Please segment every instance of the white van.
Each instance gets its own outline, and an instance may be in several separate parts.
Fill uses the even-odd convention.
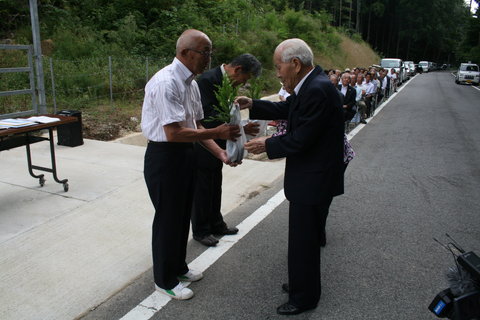
[[[455,80],[456,84],[465,83],[479,85],[480,81],[480,73],[479,66],[475,64],[469,63],[462,63],[459,68],[456,75]]]
[[[412,61],[407,61],[407,62],[409,66],[410,72],[410,76],[414,76],[416,74],[414,62]]]
[[[404,70],[404,76],[405,80],[408,80],[409,78],[409,68],[408,64],[404,63],[406,62],[404,60],[402,63]]]
[[[404,82],[406,78],[404,70],[403,62],[401,59],[395,58],[384,58],[386,59],[382,59],[380,64],[381,66],[382,67],[386,69],[390,72],[391,69],[394,68],[398,75],[398,81],[400,84]]]
[[[423,69],[423,72],[429,72],[430,63],[427,61],[420,61],[418,65]]]

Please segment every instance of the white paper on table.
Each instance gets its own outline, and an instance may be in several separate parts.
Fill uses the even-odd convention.
[[[15,119],[13,118],[9,118],[11,119],[1,119],[0,122],[0,127],[3,128],[16,128],[34,125],[37,123],[28,120],[26,119],[19,118]]]
[[[27,119],[28,120],[34,122],[46,124],[46,123],[50,123],[58,121],[60,121],[60,119],[59,118],[44,116],[33,116]]]

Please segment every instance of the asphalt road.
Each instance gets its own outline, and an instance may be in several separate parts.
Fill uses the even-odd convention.
[[[451,254],[434,241],[433,236],[444,242],[449,242],[444,233],[448,233],[466,249],[480,254],[480,131],[480,91],[470,86],[458,86],[449,72],[435,72],[416,76],[370,123],[353,138],[352,143],[357,155],[346,171],[346,195],[335,198],[327,224],[327,246],[322,252],[322,297],[316,310],[289,318],[298,319],[435,319],[427,307],[436,294],[448,286],[445,277],[446,269],[454,264]],[[196,295],[190,301],[172,301],[155,314],[152,319],[285,319],[276,314],[276,307],[287,300],[287,295],[281,292],[281,284],[287,280],[287,220],[288,203],[285,201],[210,267],[206,270],[204,279],[190,286]],[[152,274],[150,270],[111,299],[85,315],[84,319],[119,319],[153,292]],[[237,225],[283,187],[280,179],[275,187],[250,200],[225,217],[230,224]],[[188,258],[191,262],[206,249],[192,241],[188,249]]]

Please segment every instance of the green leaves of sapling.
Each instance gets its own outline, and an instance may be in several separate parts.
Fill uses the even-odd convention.
[[[222,81],[221,85],[216,85],[217,90],[215,93],[218,103],[218,105],[212,106],[217,113],[213,116],[209,117],[206,121],[217,121],[225,123],[230,123],[230,109],[238,93],[238,87],[234,86],[232,82],[227,75],[224,75]]]

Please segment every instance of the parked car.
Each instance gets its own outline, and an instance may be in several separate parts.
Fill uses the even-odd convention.
[[[430,63],[427,61],[420,61],[418,65],[423,69],[423,72],[429,72],[430,67]]]
[[[423,68],[418,64],[414,64],[415,68],[415,72],[418,73],[423,73]]]
[[[411,61],[410,60],[409,64],[412,71],[412,75],[413,77],[416,73],[416,69],[417,65],[413,63],[415,62]]]
[[[386,59],[382,59],[380,64],[382,68],[388,69],[389,73],[392,68],[394,68],[398,75],[398,80],[399,84],[403,83],[405,81],[405,77],[403,63],[401,59],[395,58],[384,58]]]
[[[404,64],[408,65],[408,70],[409,76],[411,76],[415,75],[416,71],[415,73],[415,66],[413,62],[414,61],[405,61]]]
[[[408,63],[404,61],[403,63],[404,71],[404,79],[407,80],[410,78],[410,67]]]
[[[467,63],[461,63],[460,67],[459,68],[455,77],[455,82],[458,84],[464,83],[478,85],[480,84],[480,74],[479,67],[477,64]]]

